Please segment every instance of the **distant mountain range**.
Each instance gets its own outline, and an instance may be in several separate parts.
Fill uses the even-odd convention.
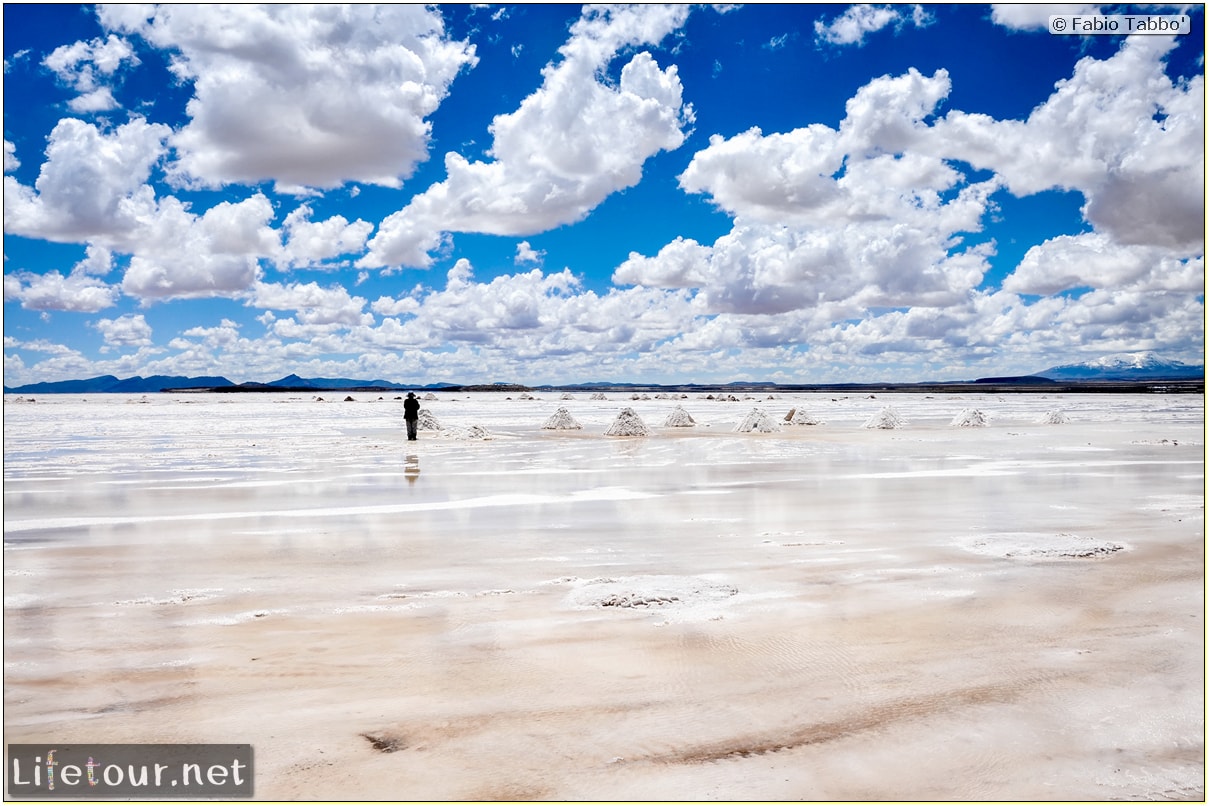
[[[1163,359],[1151,352],[1136,352],[1111,355],[1081,363],[1052,367],[1036,374],[1043,377],[1058,381],[1083,380],[1166,380],[1203,378],[1205,374],[1204,365],[1188,365],[1181,362]]]
[[[139,376],[123,379],[110,375],[105,375],[88,379],[35,383],[13,388],[4,387],[5,393],[33,394],[66,393],[72,394],[89,393],[137,393],[158,392],[166,388],[213,387],[234,385],[228,379],[218,376],[206,376],[194,377],[157,375],[145,378]]]
[[[21,394],[88,393],[154,393],[166,390],[267,391],[406,390],[479,390],[498,389],[510,391],[524,389],[522,385],[501,383],[470,386],[448,383],[410,385],[382,380],[360,380],[341,378],[304,378],[292,374],[272,382],[235,384],[221,376],[186,377],[157,375],[145,378],[139,376],[123,379],[108,375],[88,379],[38,383],[4,389],[5,393]],[[1150,352],[1113,354],[1082,363],[1056,366],[1031,375],[1008,378],[981,379],[977,382],[1022,383],[1069,382],[1187,380],[1204,379],[1204,366],[1163,359]],[[649,387],[653,384],[592,382],[554,387],[561,389],[577,389]],[[775,387],[779,384],[753,381],[714,385],[742,387]]]
[[[383,380],[361,380],[337,378],[321,378],[305,379],[292,374],[283,378],[267,383],[252,382],[237,384],[222,376],[200,376],[194,377],[157,375],[144,378],[139,376],[123,379],[108,375],[81,380],[36,383],[12,388],[4,387],[5,393],[32,394],[71,393],[155,393],[167,390],[201,389],[264,390],[278,389],[285,390],[404,389],[436,389],[447,388],[455,384],[442,383],[426,385],[405,385]]]

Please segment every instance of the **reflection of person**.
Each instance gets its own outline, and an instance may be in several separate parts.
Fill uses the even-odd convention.
[[[404,475],[410,486],[414,485],[420,474],[419,458],[415,455],[408,455],[405,460]]]
[[[409,392],[404,402],[404,417],[406,422],[407,432],[407,439],[413,441],[417,439],[418,416],[420,406],[420,402],[415,396],[413,392]]]

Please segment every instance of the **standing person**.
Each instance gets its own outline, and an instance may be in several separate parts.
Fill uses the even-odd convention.
[[[417,440],[418,415],[420,407],[420,402],[415,396],[413,392],[409,392],[404,402],[404,417],[406,422],[407,432],[407,440],[412,441]]]

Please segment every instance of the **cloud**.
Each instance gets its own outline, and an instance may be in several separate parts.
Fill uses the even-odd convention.
[[[844,12],[829,23],[825,23],[821,20],[814,22],[816,41],[833,45],[852,45],[863,46],[866,35],[877,32],[890,25],[900,28],[909,22],[916,27],[925,27],[932,22],[932,18],[920,5],[915,5],[909,14],[905,13],[902,7],[857,4],[848,7]]]
[[[1204,76],[1176,84],[1165,74],[1163,60],[1174,44],[1170,37],[1136,36],[1126,38],[1117,53],[1105,61],[1085,56],[1076,65],[1072,77],[1058,83],[1055,92],[1023,121],[997,121],[986,115],[951,112],[935,128],[948,155],[997,172],[1017,197],[1053,188],[1076,190],[1085,196],[1084,218],[1119,244],[1160,246],[1193,254],[1204,250]]]
[[[72,355],[78,355],[78,352],[64,345],[42,339],[31,341],[26,341],[6,336],[4,342],[5,349],[19,348],[26,350],[61,356]]]
[[[66,277],[56,270],[41,274],[25,271],[5,273],[5,301],[20,301],[24,309],[46,311],[67,311],[93,313],[115,305],[120,295],[117,288],[97,278],[110,272],[113,266],[112,254],[105,248],[89,246],[85,259],[77,263]]]
[[[16,155],[16,145],[5,138],[4,143],[4,172],[6,173],[17,170],[21,164]]]
[[[235,321],[223,318],[218,326],[212,327],[196,327],[188,329],[181,334],[182,337],[202,339],[205,345],[213,349],[224,349],[239,342],[239,325]]]
[[[3,70],[6,75],[19,64],[25,61],[31,53],[31,49],[27,48],[16,51],[10,58],[6,58],[3,63]]]
[[[253,307],[275,310],[287,310],[296,312],[300,321],[307,325],[337,325],[348,326],[373,323],[373,315],[364,312],[365,298],[351,296],[345,288],[339,285],[332,285],[326,288],[312,282],[283,284],[271,283],[257,283],[250,293],[248,304]]]
[[[81,41],[57,48],[43,60],[43,65],[52,71],[61,82],[80,94],[69,102],[69,108],[78,113],[107,111],[119,107],[106,83],[114,80],[115,76],[124,65],[136,66],[141,63],[128,41],[111,33],[106,39],[95,38],[88,42]]]
[[[397,305],[398,312],[409,315],[406,321],[386,319],[373,337],[374,343],[398,348],[437,349],[447,345],[471,345],[482,354],[504,361],[516,356],[543,362],[573,356],[587,366],[614,350],[644,350],[671,338],[690,325],[695,315],[687,294],[653,289],[614,289],[603,295],[583,290],[580,281],[567,269],[549,275],[539,269],[497,277],[482,283],[475,281],[471,264],[463,258],[448,272],[443,290],[415,291]],[[387,316],[396,303],[386,298],[375,302],[374,309]],[[481,367],[465,367],[465,371],[477,377]]]
[[[56,270],[40,275],[28,272],[19,272],[11,276],[6,275],[6,300],[19,300],[23,308],[31,310],[50,311],[54,310],[93,313],[115,305],[119,296],[118,289],[96,278],[74,273],[65,277]],[[10,282],[15,284],[10,290]]]
[[[127,314],[114,319],[101,319],[94,323],[93,327],[100,332],[106,345],[112,347],[149,346],[151,342],[152,330],[142,314],[133,315]]]
[[[44,162],[33,189],[22,185],[14,177],[5,176],[5,231],[12,234],[61,242],[99,241],[115,248],[130,244],[130,238],[146,219],[155,215],[155,192],[146,184],[152,169],[165,152],[165,143],[171,128],[136,117],[109,132],[102,132],[96,125],[71,118],[61,119],[50,134]]]
[[[697,288],[705,286],[709,281],[711,271],[710,260],[713,250],[692,239],[677,237],[674,241],[664,246],[655,258],[648,258],[636,252],[630,252],[628,259],[615,270],[613,277],[615,283],[634,285],[646,285],[663,288]]]
[[[188,106],[189,122],[171,138],[179,157],[171,173],[181,184],[207,187],[275,181],[281,191],[336,187],[349,181],[397,188],[427,156],[430,126],[426,118],[437,109],[459,71],[476,63],[473,46],[448,40],[440,15],[432,8],[414,4],[350,5],[323,4],[203,5],[101,6],[98,17],[106,28],[141,37],[155,47],[175,54],[171,68],[181,80],[192,82],[194,95]]]
[[[959,301],[981,282],[994,248],[987,244],[962,247],[961,233],[977,233],[998,180],[971,183],[942,158],[925,153],[932,128],[924,121],[949,90],[949,78],[942,69],[929,78],[912,69],[902,76],[877,78],[860,89],[847,105],[847,115],[836,130],[817,123],[788,133],[765,135],[756,128],[727,139],[714,135],[708,147],[695,155],[679,180],[684,191],[705,194],[735,219],[732,231],[708,247],[680,238],[662,249],[654,259],[632,254],[615,272],[613,281],[644,286],[701,289],[696,302],[707,313],[773,314],[840,303],[848,313],[872,306],[949,305]]]
[[[370,305],[371,311],[383,317],[391,317],[413,315],[420,309],[420,302],[417,298],[409,296],[399,298],[381,297]]]
[[[286,241],[283,257],[287,265],[298,267],[315,267],[327,260],[343,255],[359,253],[364,249],[367,238],[373,229],[373,225],[360,219],[351,223],[339,214],[319,222],[311,222],[312,209],[307,205],[301,205],[286,217],[283,226]]]
[[[571,30],[571,37],[560,50],[562,60],[543,69],[544,83],[513,112],[497,116],[489,128],[494,138],[489,162],[471,161],[452,151],[445,156],[446,180],[430,187],[401,210],[384,219],[359,266],[372,268],[390,266],[429,267],[430,254],[446,242],[445,232],[474,232],[521,237],[580,220],[612,193],[639,183],[644,162],[659,151],[676,149],[684,141],[683,127],[693,119],[691,109],[683,104],[681,84],[675,67],[660,69],[648,52],[638,52],[622,68],[615,87],[602,78],[607,66],[621,48],[656,44],[685,21],[688,6],[613,6],[587,9]]]
[[[768,42],[761,46],[765,49],[772,51],[780,50],[786,46],[789,39],[789,34],[783,34],[781,35],[772,37]]]
[[[174,197],[165,199],[155,216],[140,233],[140,241],[127,269],[122,284],[122,292],[148,300],[181,298],[238,297],[250,289],[260,276],[259,258],[280,258],[280,234],[269,225],[275,213],[266,196],[259,194],[239,203],[221,202],[199,216],[192,214]]]
[[[1013,30],[1027,31],[1032,30],[1047,30],[1050,15],[1075,15],[1100,16],[1099,4],[1052,4],[1038,3],[1036,4],[992,4],[991,20],[995,23]]]
[[[279,234],[270,225],[275,215],[272,205],[261,193],[237,203],[223,201],[199,216],[174,197],[157,198],[147,179],[163,154],[170,128],[137,117],[109,132],[74,118],[61,119],[51,133],[46,158],[33,189],[20,184],[15,177],[5,176],[5,232],[18,235],[64,242],[85,242],[131,255],[121,291],[145,299],[233,296],[247,289],[258,278],[260,258],[284,260]]]
[[[528,263],[541,263],[545,255],[545,251],[538,251],[533,249],[528,241],[521,241],[517,245],[514,263],[517,265]]]
[[[1141,291],[1180,291],[1196,293],[1203,290],[1203,258],[1182,259],[1159,247],[1120,245],[1103,233],[1087,233],[1073,236],[1058,236],[1029,249],[1013,273],[1002,283],[1005,290],[1023,294],[1050,295],[1081,288],[1131,288]]]

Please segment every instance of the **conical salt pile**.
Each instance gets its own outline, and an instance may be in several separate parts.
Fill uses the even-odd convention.
[[[900,428],[906,425],[906,421],[901,418],[891,407],[885,407],[879,412],[868,419],[864,424],[863,428],[874,429],[893,429]]]
[[[573,417],[565,407],[559,407],[545,422],[542,427],[543,429],[560,430],[573,430],[582,428],[581,424]]]
[[[966,408],[951,421],[950,425],[956,427],[985,427],[988,423],[988,419],[984,413],[979,410]]]
[[[441,424],[429,410],[421,408],[418,412],[417,428],[420,430],[430,430],[441,431]]]
[[[749,413],[745,419],[734,428],[734,432],[759,432],[763,433],[776,432],[781,430],[779,425],[767,414],[763,410],[756,408]]]
[[[1047,412],[1038,422],[1044,424],[1063,424],[1071,422],[1063,411],[1055,409]]]
[[[805,411],[803,408],[794,408],[786,415],[785,420],[792,425],[816,425],[823,424],[823,421]]]
[[[645,436],[649,434],[648,428],[632,408],[627,407],[620,412],[614,422],[605,433],[606,436]]]
[[[432,393],[430,392],[425,395],[424,400],[429,401],[434,401],[438,398]]]
[[[591,395],[590,398],[592,400],[607,400],[607,397],[602,392],[598,392]]]
[[[676,406],[674,410],[669,414],[664,423],[664,427],[691,427],[695,425],[695,421],[687,411],[681,406]]]
[[[570,393],[563,393],[560,399],[565,400],[573,400],[574,398],[572,394]]]
[[[491,434],[485,429],[477,425],[473,425],[467,428],[454,430],[448,433],[455,439],[464,440],[485,440],[492,439]]]

